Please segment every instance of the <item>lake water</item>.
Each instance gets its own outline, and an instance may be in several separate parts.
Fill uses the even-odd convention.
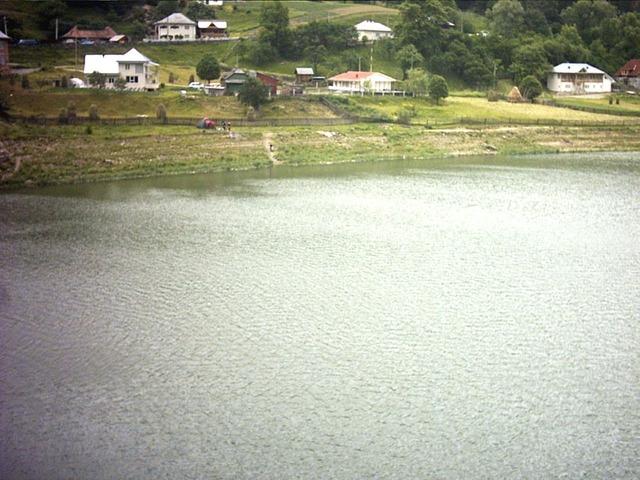
[[[359,164],[137,180],[42,189],[0,194],[0,477],[4,479],[76,479],[493,478],[640,478],[640,154],[585,154],[505,158],[444,159],[435,161]]]

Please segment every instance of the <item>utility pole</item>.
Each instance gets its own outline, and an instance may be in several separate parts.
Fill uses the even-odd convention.
[[[358,56],[358,71],[361,71],[361,56]]]
[[[55,38],[57,42],[58,38],[59,26],[59,20],[60,19],[56,18],[55,25]]]
[[[78,40],[76,37],[74,42],[75,46],[75,69],[77,73],[78,67]]]
[[[7,18],[8,17],[4,16],[4,32],[7,36],[8,35],[7,22]]]

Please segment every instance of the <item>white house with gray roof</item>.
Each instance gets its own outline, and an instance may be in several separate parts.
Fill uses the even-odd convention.
[[[367,40],[368,41],[374,41],[385,38],[393,38],[392,29],[381,23],[369,20],[366,20],[354,25],[357,32],[359,41]]]
[[[131,90],[155,90],[159,88],[158,64],[153,62],[134,48],[124,54],[118,55],[85,55],[84,72],[88,82],[92,73],[96,72],[104,75],[105,81],[105,88],[115,88],[116,80],[120,77],[125,80],[125,88]]]
[[[196,29],[197,23],[181,13],[172,13],[172,14],[154,23],[155,29],[155,40],[174,41],[191,41],[196,40]]]
[[[562,63],[554,67],[547,77],[547,88],[551,91],[559,93],[575,94],[606,93],[611,92],[614,79],[605,72],[591,65],[584,63]]]

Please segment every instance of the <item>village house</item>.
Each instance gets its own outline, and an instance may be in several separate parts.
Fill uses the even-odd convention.
[[[129,39],[126,35],[122,34],[119,34],[109,39],[109,42],[113,44],[117,43],[118,44],[123,44],[128,43]]]
[[[66,33],[62,37],[62,41],[66,43],[71,43],[84,40],[88,40],[96,42],[109,42],[113,37],[119,35],[109,26],[105,27],[104,29],[98,30],[80,29],[77,25],[73,27]]]
[[[616,81],[625,86],[625,88],[634,88],[640,90],[640,60],[636,59],[633,59],[629,61],[615,73],[614,77]]]
[[[585,63],[563,63],[554,67],[547,77],[547,88],[551,91],[559,93],[574,94],[607,93],[611,92],[614,79],[605,72],[595,67]]]
[[[309,83],[314,75],[314,71],[313,68],[305,67],[297,67],[295,70],[296,79],[296,83],[302,84],[303,83]]]
[[[339,74],[328,79],[330,91],[346,93],[365,93],[370,92],[375,93],[392,92],[394,84],[397,80],[382,73],[376,72],[349,71],[344,73]]]
[[[371,42],[385,38],[392,38],[393,34],[391,29],[385,25],[380,23],[369,20],[362,21],[355,26],[358,36],[358,40],[362,42],[366,40]]]
[[[105,88],[115,88],[117,79],[122,77],[125,81],[125,88],[131,90],[155,90],[159,88],[158,64],[153,62],[134,48],[124,54],[118,55],[85,55],[84,73],[88,83],[92,73],[96,72],[104,75],[105,81]]]
[[[224,38],[228,37],[227,22],[220,20],[198,20],[197,25],[200,38],[206,39],[211,38]]]
[[[9,43],[10,39],[7,35],[0,31],[0,74],[6,74],[10,73],[11,69],[9,65]]]
[[[195,0],[199,3],[201,3],[208,6],[213,6],[222,7],[224,3],[224,0]]]
[[[156,22],[155,23],[155,40],[176,41],[191,41],[196,40],[196,22],[188,18],[184,15],[180,13],[172,13],[172,14]]]
[[[226,95],[236,95],[249,78],[255,78],[268,88],[269,96],[276,96],[279,82],[277,78],[258,72],[251,70],[244,70],[239,68],[235,68],[230,71],[222,74],[221,79],[221,85],[224,86]]]

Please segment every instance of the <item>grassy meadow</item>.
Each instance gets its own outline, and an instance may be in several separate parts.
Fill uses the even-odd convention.
[[[274,146],[277,162],[288,165],[336,163],[401,159],[427,159],[445,156],[623,150],[640,150],[640,126],[586,128],[536,126],[429,129],[419,126],[406,126],[394,124],[361,124],[326,127],[247,127],[234,129],[236,134],[233,138],[220,131],[202,131],[192,127],[155,125],[123,127],[94,126],[89,130],[82,125],[42,127],[0,123],[0,134],[12,160],[0,163],[0,187],[83,182],[107,179],[186,173],[262,168],[272,165],[265,145],[267,137]]]

